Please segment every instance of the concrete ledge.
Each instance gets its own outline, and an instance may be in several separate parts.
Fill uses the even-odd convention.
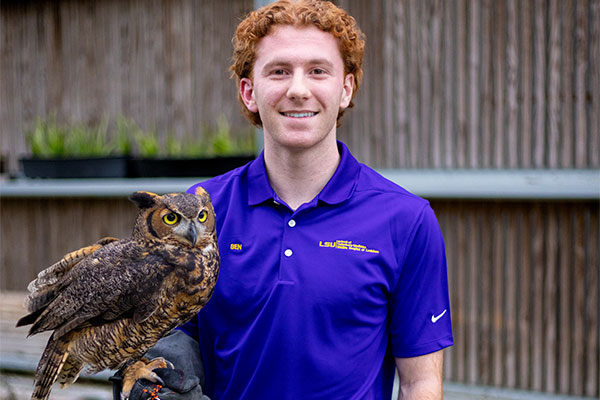
[[[383,169],[377,171],[387,178],[415,194],[428,199],[509,199],[520,200],[535,199],[558,200],[600,200],[600,170],[403,170]],[[0,182],[0,197],[125,197],[137,190],[144,190],[162,193],[184,191],[193,184],[209,179],[204,177],[197,178],[115,179],[63,179],[59,180],[33,179],[25,179],[7,180]]]
[[[539,392],[511,389],[469,385],[450,382],[444,382],[444,400],[485,400],[489,399],[500,400],[573,400],[594,399],[590,397],[585,397],[562,395],[558,395]]]
[[[378,170],[382,175],[415,194],[428,199],[438,198],[461,199],[554,199],[558,200],[563,199],[581,200],[600,199],[600,170]]]

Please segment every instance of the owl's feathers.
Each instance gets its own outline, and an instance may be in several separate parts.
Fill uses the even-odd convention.
[[[28,287],[30,293],[24,303],[29,313],[19,320],[17,326],[32,324],[29,335],[45,331],[53,331],[38,366],[35,387],[32,399],[46,399],[55,380],[64,385],[73,383],[86,365],[91,373],[107,369],[117,369],[137,360],[161,338],[177,326],[191,319],[206,303],[212,294],[219,270],[219,257],[216,236],[214,211],[208,194],[201,188],[196,194],[175,193],[161,196],[147,192],[136,192],[130,198],[140,207],[131,238],[126,239],[104,238],[96,243],[65,255],[60,261],[41,272]]]

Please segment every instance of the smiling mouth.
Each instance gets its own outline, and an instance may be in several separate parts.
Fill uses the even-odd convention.
[[[280,114],[287,117],[298,118],[303,118],[312,117],[318,114],[316,113],[318,112],[281,112]]]

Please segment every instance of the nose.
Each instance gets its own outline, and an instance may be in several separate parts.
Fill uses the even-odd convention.
[[[292,77],[290,81],[290,85],[287,91],[287,97],[294,100],[306,99],[310,97],[311,93],[307,84],[306,79],[303,73],[295,72]]]

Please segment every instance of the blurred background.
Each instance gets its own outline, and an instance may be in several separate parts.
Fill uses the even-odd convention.
[[[378,169],[387,177],[431,201],[446,239],[455,346],[446,351],[445,369],[448,391],[456,390],[464,398],[528,398],[600,397],[599,312],[600,74],[600,0],[335,0],[355,18],[367,37],[363,83],[355,100],[355,108],[345,114],[338,134],[359,160]],[[42,352],[37,341],[24,342],[25,332],[13,329],[27,283],[41,270],[69,251],[108,235],[122,237],[129,234],[136,209],[125,199],[133,190],[179,191],[212,174],[184,162],[181,171],[167,174],[163,163],[157,176],[132,167],[134,159],[166,160],[169,165],[200,157],[251,156],[260,150],[260,137],[241,116],[234,79],[230,79],[231,39],[241,17],[267,0],[3,0],[0,4],[0,292],[0,365],[3,387],[20,387],[15,376],[26,377]],[[44,164],[37,172],[26,171],[27,160],[74,158],[88,160],[66,166],[78,179],[42,179],[55,167]],[[121,159],[115,173],[99,178],[78,175],[89,165],[94,172],[109,170],[93,163],[99,158]]]

